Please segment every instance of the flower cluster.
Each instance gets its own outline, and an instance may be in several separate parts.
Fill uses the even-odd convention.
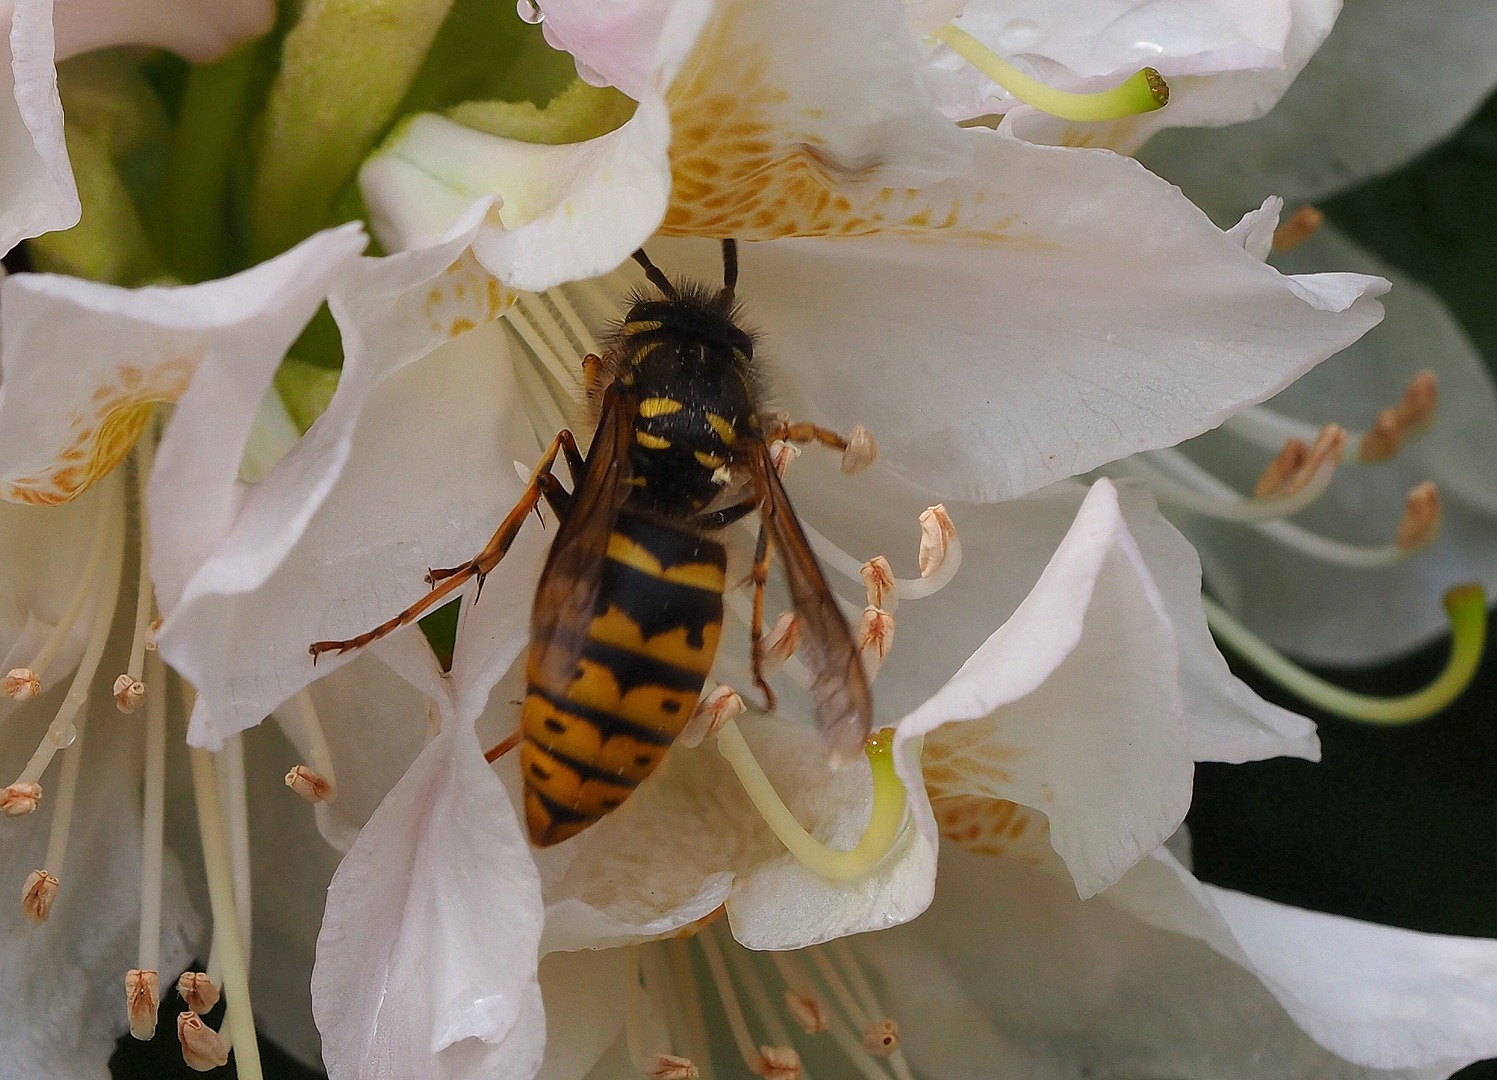
[[[1457,334],[1422,376],[1379,324],[1386,275],[1323,231],[1299,246],[1304,274],[1267,264],[1282,203],[1259,200],[1228,230],[1130,155],[1159,130],[1235,125],[1267,113],[1332,29],[1337,3],[1080,4],[867,0],[522,0],[517,17],[472,0],[307,1],[274,25],[271,4],[17,0],[9,15],[11,113],[0,131],[0,247],[28,260],[0,286],[0,767],[0,862],[20,901],[0,911],[0,1047],[8,1069],[34,1077],[102,1076],[116,1036],[151,1037],[173,977],[186,1006],[175,1025],[188,1064],[260,1076],[255,1026],[337,1078],[695,1076],[745,1069],[761,1077],[1031,1075],[1442,1075],[1497,1050],[1497,942],[1424,935],[1286,907],[1197,882],[1183,829],[1195,762],[1319,755],[1312,723],[1262,700],[1227,670],[1212,628],[1291,682],[1303,676],[1227,611],[1300,653],[1337,656],[1405,645],[1435,628],[1416,611],[1433,587],[1491,575],[1492,482],[1475,455],[1497,429],[1497,402]],[[384,623],[481,550],[563,427],[589,440],[577,407],[629,297],[671,280],[718,284],[726,239],[776,407],[845,450],[769,448],[854,637],[876,704],[865,761],[833,769],[814,725],[816,687],[793,597],[762,643],[773,699],[756,694],[755,520],[727,525],[726,623],[708,691],[659,768],[618,808],[565,844],[530,847],[515,742],[533,602],[555,525],[544,505],[459,601],[345,656],[308,652]],[[1281,520],[1300,511],[1355,519],[1335,472],[1349,445],[1385,486],[1419,475],[1390,554]],[[1414,704],[1343,700],[1351,714],[1424,714],[1459,691],[1480,652],[1480,590],[1450,600],[1459,640],[1450,675]],[[1361,348],[1356,394],[1299,379],[1327,357]],[[1394,575],[1378,598],[1332,596],[1355,565]],[[1409,290],[1399,334],[1446,326],[1428,298]],[[1190,131],[1161,136],[1191,174]],[[1250,574],[1283,584],[1265,599],[1233,584]],[[1353,444],[1327,411],[1368,429]]]

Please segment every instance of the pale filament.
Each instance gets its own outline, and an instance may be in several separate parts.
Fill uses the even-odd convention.
[[[252,948],[251,867],[245,765],[242,732],[225,738],[222,751],[214,755],[221,803],[229,840],[234,893],[245,963],[251,963]]]
[[[1353,568],[1373,568],[1396,565],[1418,551],[1419,547],[1404,548],[1396,544],[1369,547],[1323,537],[1291,522],[1270,520],[1249,522],[1253,528],[1283,545],[1328,563]],[[1153,451],[1152,455],[1160,456],[1176,468],[1182,461],[1189,464],[1191,477],[1205,495],[1220,501],[1243,498],[1228,485],[1191,463],[1179,451]],[[1137,457],[1126,462],[1129,468],[1136,464]]]
[[[748,1025],[721,950],[710,930],[697,936],[735,1043],[746,1066],[753,1073],[763,1075],[762,1063],[765,1056],[753,1041]]]
[[[336,798],[337,782],[331,753],[326,740],[326,736],[309,689],[305,687],[294,696],[290,713],[298,724],[308,747],[309,764],[327,784],[330,791],[323,801],[331,801]]]
[[[663,1057],[676,1057],[676,1051],[668,1030],[661,1033],[663,1016],[655,1000],[664,988],[661,984],[643,985],[639,946],[627,946],[626,955],[631,962],[626,978],[625,997],[625,1031],[627,1048],[632,1062],[638,1072],[647,1077],[654,1075],[656,1062]]]
[[[82,571],[61,617],[29,665],[29,669],[39,677],[43,676],[72,631],[90,595],[94,594],[94,585],[105,564],[116,512],[115,501],[107,493],[101,497],[95,522],[92,541]]]
[[[1245,407],[1223,423],[1223,428],[1264,449],[1275,452],[1289,439],[1299,439],[1307,443],[1313,443],[1318,430],[1314,425],[1285,415],[1264,404]],[[1424,370],[1412,377],[1399,403],[1384,411],[1394,423],[1397,445],[1424,434],[1437,396],[1437,385],[1433,373]],[[1351,463],[1375,464],[1390,458],[1393,454],[1364,458],[1359,449],[1368,444],[1370,430],[1349,432],[1348,444],[1359,450],[1350,457]]]
[[[701,1070],[703,1080],[712,1080],[713,1069],[706,1023],[689,947],[686,941],[677,939],[665,942],[671,978],[677,992],[685,1037],[683,1041],[688,1050],[688,1054]]]
[[[163,872],[166,722],[165,669],[159,655],[153,651],[146,657],[146,670],[150,677],[148,684],[157,690],[146,698],[146,721],[144,763],[140,936],[137,967],[143,971],[159,971],[160,934]]]
[[[775,1045],[793,1047],[792,1037],[769,993],[767,987],[756,966],[745,950],[737,948],[729,933],[725,933],[726,940],[720,943],[734,973],[743,987],[758,1020],[767,1031]],[[718,932],[721,923],[707,927],[702,933],[704,937]],[[802,1080],[810,1080],[810,1072],[802,1067]]]
[[[17,785],[38,782],[57,751],[71,744],[81,723],[81,711],[88,698],[88,690],[102,658],[117,603],[124,558],[125,512],[123,496],[118,479],[106,478],[101,485],[108,485],[103,500],[103,511],[107,516],[104,564],[90,635],[67,695],[38,747],[16,781]]]
[[[133,685],[143,683],[146,648],[153,614],[154,598],[150,570],[150,549],[146,491],[151,471],[154,454],[153,432],[150,424],[137,441],[134,449],[137,504],[140,520],[139,559],[135,616],[129,657],[126,674]]]
[[[958,532],[951,537],[945,558],[937,568],[927,577],[908,579],[895,577],[895,595],[901,600],[916,600],[932,595],[948,585],[961,567],[962,549]],[[863,563],[802,520],[801,525],[812,548],[825,565],[860,585],[863,584],[862,571]],[[855,611],[861,615],[861,607]]]
[[[1314,503],[1327,490],[1337,467],[1337,460],[1329,458],[1322,462],[1308,483],[1291,495],[1261,498],[1241,495],[1178,451],[1160,450],[1136,455],[1117,464],[1118,471],[1138,477],[1146,481],[1156,497],[1192,513],[1219,520],[1248,524],[1269,521],[1298,513]],[[1153,464],[1154,459],[1166,463],[1174,476]]]

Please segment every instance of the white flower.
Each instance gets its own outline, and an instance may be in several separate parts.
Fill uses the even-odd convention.
[[[197,62],[210,61],[239,43],[266,32],[274,19],[274,5],[263,0],[66,0],[4,0],[0,5],[0,29],[6,31],[0,45],[0,162],[0,254],[7,252],[20,240],[77,224],[81,210],[63,136],[63,113],[56,86],[55,62],[93,49],[122,44],[151,45],[169,49]]]
[[[4,859],[13,899],[2,911],[8,977],[0,994],[9,1062],[31,1076],[107,1076],[106,1061],[125,1023],[145,1034],[156,1024],[156,1005],[177,973],[198,951],[200,933],[174,857],[163,853],[162,817],[170,833],[185,823],[163,811],[168,679],[149,647],[154,595],[167,612],[180,568],[248,495],[237,475],[276,365],[365,239],[355,226],[327,233],[243,275],[197,286],[127,290],[71,278],[26,274],[9,277],[0,288],[0,492],[6,497],[0,630],[7,696],[0,701],[0,752],[6,770]],[[227,905],[247,904],[249,842],[242,749],[237,742],[221,760],[221,796],[196,783],[205,813],[229,818],[206,861],[215,917],[214,979],[222,968],[241,1056],[250,1055],[243,967],[222,947]],[[171,401],[178,404],[156,447],[153,411]],[[119,465],[139,440],[133,480]],[[135,994],[127,1017],[126,974],[134,968]],[[188,498],[162,484],[198,485]],[[137,587],[121,586],[127,572],[139,574]],[[22,925],[23,909],[39,926]],[[206,1032],[210,1052],[219,1036]]]

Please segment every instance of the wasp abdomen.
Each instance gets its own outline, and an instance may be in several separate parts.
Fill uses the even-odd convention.
[[[527,672],[528,686],[521,719],[524,736],[521,758],[528,826],[534,843],[542,847],[568,838],[614,809],[655,769],[693,711],[716,652],[721,629],[726,560],[724,547],[697,531],[624,510],[610,536],[599,598],[575,672],[567,685],[547,685],[533,665]]]

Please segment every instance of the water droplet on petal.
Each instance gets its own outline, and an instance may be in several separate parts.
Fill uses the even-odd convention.
[[[78,735],[76,725],[70,724],[59,730],[49,732],[47,736],[48,741],[59,750],[65,749],[72,745]]]
[[[535,0],[517,0],[516,7],[518,16],[522,21],[533,25],[541,23],[544,18],[544,14]]]

